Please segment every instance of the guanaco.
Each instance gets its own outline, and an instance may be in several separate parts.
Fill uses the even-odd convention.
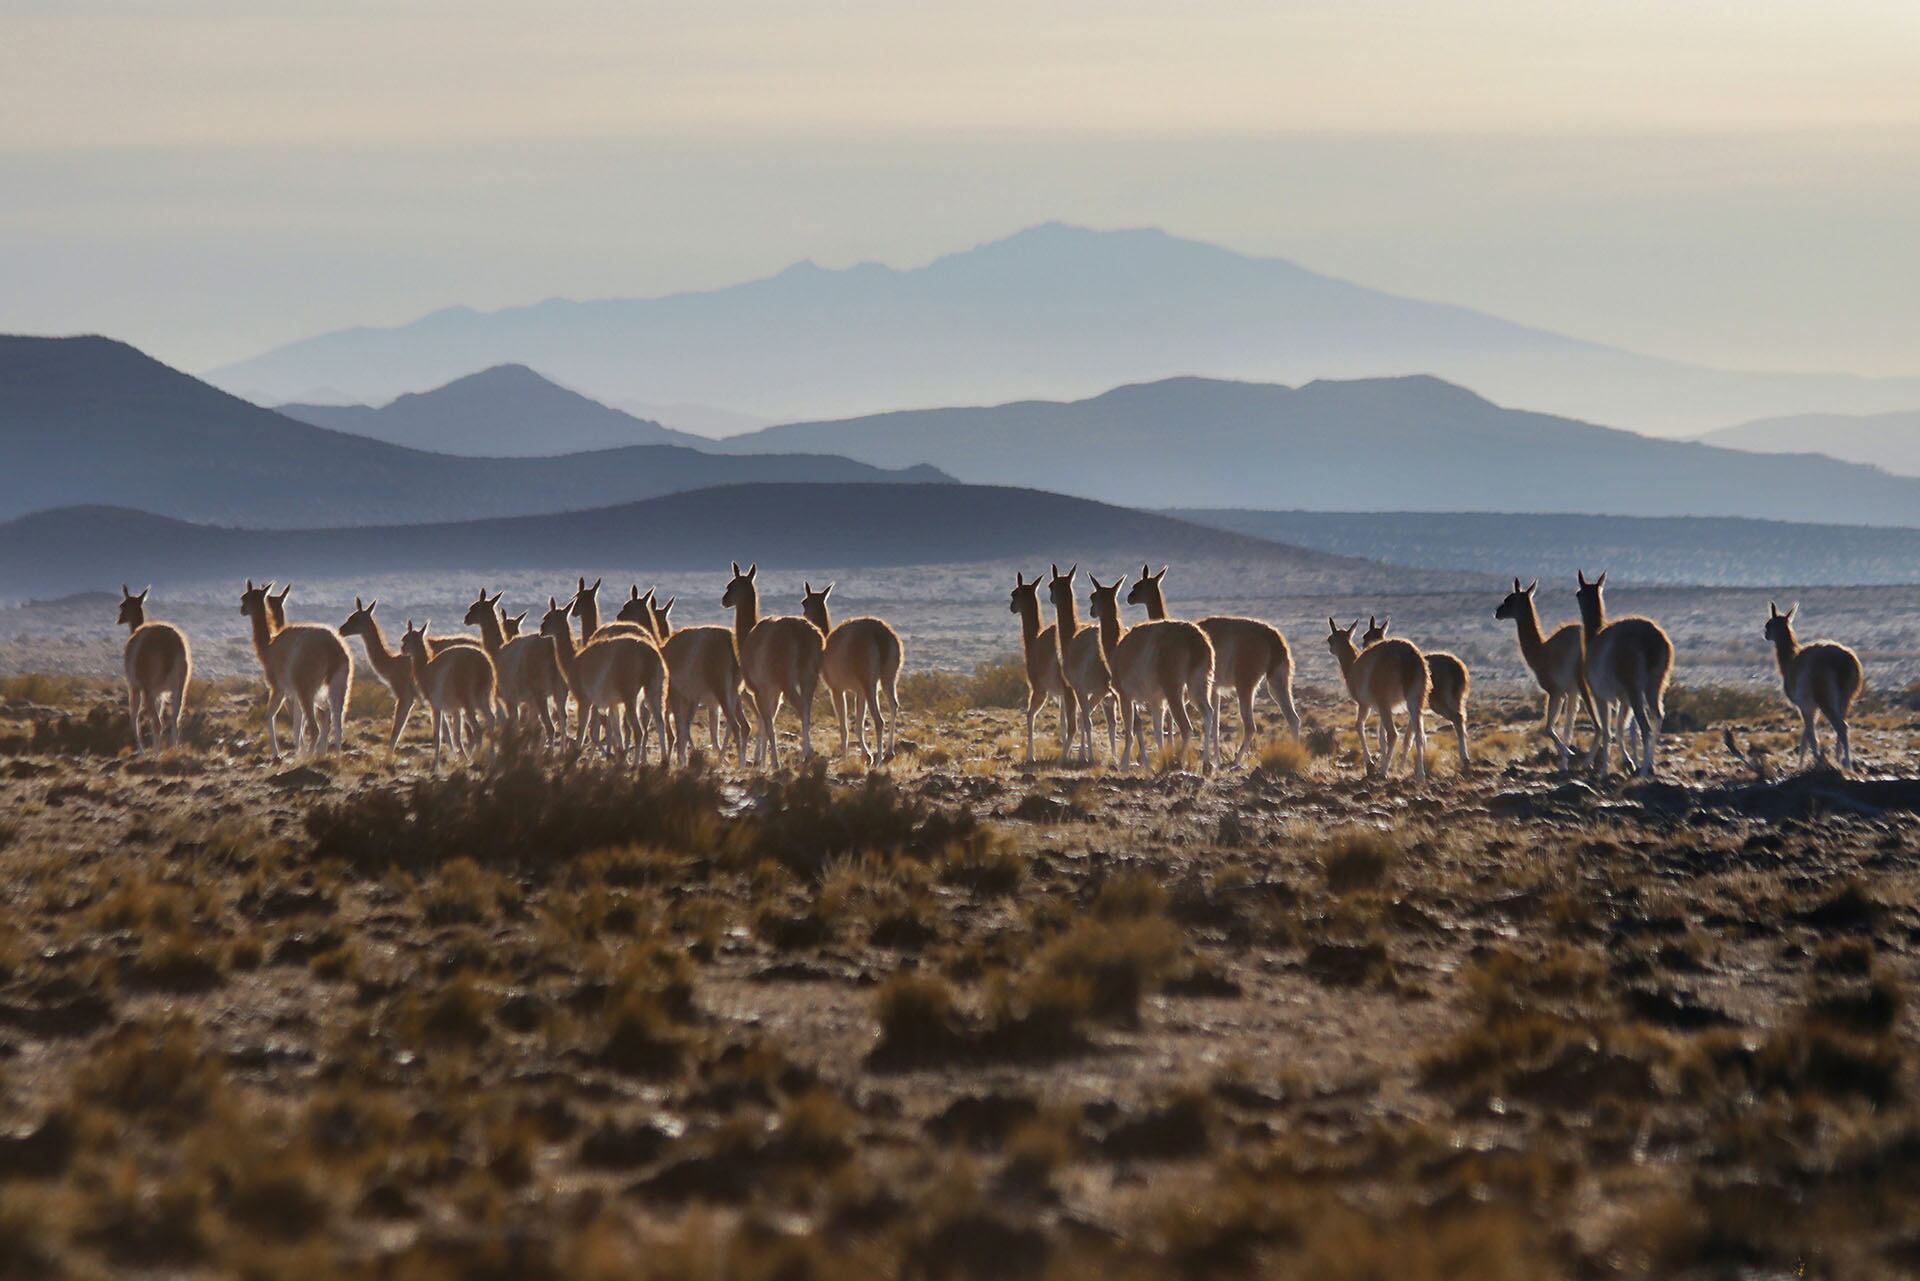
[[[146,751],[141,725],[143,715],[150,715],[155,725],[151,745],[158,747],[163,737],[170,737],[173,747],[179,747],[179,723],[184,710],[192,669],[190,648],[184,632],[170,623],[146,620],[145,607],[151,587],[133,595],[123,583],[118,622],[130,630],[124,650],[124,667],[135,753]],[[162,703],[167,709],[163,719]]]
[[[439,770],[443,738],[471,760],[474,739],[483,727],[490,732],[494,727],[497,692],[494,664],[482,648],[469,645],[447,647],[435,655],[429,648],[428,623],[416,628],[409,618],[402,642],[402,651],[410,663],[414,680],[433,713],[434,750],[433,769]]]
[[[1464,662],[1455,655],[1444,651],[1423,651],[1428,666],[1429,682],[1427,706],[1454,728],[1456,736],[1461,769],[1465,770],[1470,764],[1466,708],[1470,684],[1469,672]],[[1385,639],[1391,624],[1390,616],[1377,620],[1370,614],[1368,627],[1362,636],[1360,647],[1362,652]]]
[[[1278,629],[1257,619],[1213,614],[1196,621],[1214,647],[1216,703],[1213,720],[1217,735],[1221,719],[1218,703],[1227,685],[1235,689],[1241,717],[1241,736],[1232,760],[1237,764],[1247,749],[1254,733],[1253,703],[1262,682],[1283,715],[1295,740],[1301,736],[1301,722],[1292,693],[1293,666],[1289,644]],[[1141,575],[1129,592],[1126,603],[1143,606],[1150,622],[1168,619],[1163,583],[1168,567],[1154,573],[1143,563]]]
[[[573,694],[579,723],[575,749],[584,748],[596,713],[605,717],[611,751],[624,759],[627,744],[621,716],[636,729],[636,763],[644,765],[648,759],[642,708],[661,728],[663,764],[671,755],[674,741],[664,713],[669,677],[659,651],[648,641],[632,635],[610,635],[576,648],[569,619],[570,609],[551,597],[540,631],[553,640],[559,663]]]
[[[1824,764],[1826,757],[1818,742],[1815,721],[1816,712],[1824,716],[1832,728],[1842,769],[1852,769],[1848,716],[1852,703],[1863,685],[1863,667],[1855,651],[1837,642],[1822,640],[1801,645],[1796,639],[1792,625],[1797,603],[1782,614],[1771,600],[1764,636],[1773,644],[1787,699],[1801,716],[1802,730],[1798,745],[1802,763],[1810,756]]]
[[[1116,686],[1098,625],[1079,623],[1074,586],[1077,562],[1064,575],[1052,564],[1049,596],[1055,608],[1056,621],[1054,632],[1059,661],[1067,691],[1066,701],[1074,723],[1073,733],[1078,736],[1081,761],[1090,763],[1093,758],[1092,718],[1095,706],[1108,706],[1109,758],[1114,757],[1116,746],[1116,708],[1112,701]]]
[[[840,733],[839,756],[849,752],[848,715],[854,715],[862,757],[870,766],[882,757],[891,757],[896,749],[900,709],[897,688],[903,661],[903,643],[892,627],[875,617],[857,617],[833,624],[828,603],[835,584],[830,581],[817,593],[807,580],[803,585],[803,616],[825,635],[821,675],[837,714]],[[866,726],[869,714],[875,726],[875,750],[867,748]],[[892,721],[883,719],[878,703],[883,693],[891,706]]]
[[[499,698],[517,719],[531,707],[549,741],[565,738],[569,686],[560,665],[556,643],[551,636],[536,634],[509,638],[500,607],[501,594],[489,596],[483,586],[463,617],[466,625],[479,627],[481,646],[493,662]]]
[[[668,711],[675,730],[677,757],[684,766],[690,758],[693,727],[703,706],[707,709],[711,748],[717,757],[724,758],[725,743],[719,723],[724,715],[730,740],[736,745],[738,764],[745,766],[746,728],[740,693],[741,675],[732,632],[723,626],[703,625],[675,631],[671,625],[672,599],[657,607],[649,594],[639,594],[637,587],[618,615],[621,620],[639,622],[643,610],[654,633],[664,638],[660,647],[669,675]]]
[[[282,705],[292,702],[294,752],[301,750],[309,721],[318,722],[316,704],[323,691],[327,696],[332,726],[334,751],[343,749],[345,712],[350,694],[353,670],[352,659],[341,637],[331,629],[315,624],[296,623],[274,632],[267,597],[271,582],[257,588],[249,578],[240,603],[240,612],[251,621],[254,649],[270,688],[267,718],[272,759],[276,763],[281,759],[277,734],[277,716]],[[315,746],[324,749],[327,740],[323,730]]]
[[[1512,590],[1495,610],[1495,619],[1514,621],[1522,655],[1546,696],[1544,728],[1558,753],[1562,772],[1571,770],[1574,728],[1578,708],[1584,706],[1597,731],[1599,717],[1587,675],[1585,634],[1578,623],[1567,623],[1543,638],[1535,602],[1537,579],[1523,588],[1515,576]],[[1564,735],[1556,727],[1564,716]]]
[[[1380,764],[1382,777],[1391,776],[1397,733],[1392,714],[1403,706],[1408,714],[1408,731],[1400,751],[1414,754],[1414,777],[1418,782],[1426,777],[1423,713],[1430,677],[1424,657],[1414,645],[1402,639],[1387,639],[1363,651],[1356,647],[1354,637],[1358,620],[1343,629],[1329,617],[1328,649],[1336,660],[1357,707],[1355,727],[1359,739],[1366,773],[1372,775],[1373,763],[1366,740],[1366,721],[1371,712],[1380,715]]]
[[[1024,664],[1029,689],[1025,719],[1027,764],[1034,761],[1034,719],[1050,698],[1059,700],[1061,756],[1067,757],[1074,731],[1073,714],[1069,709],[1070,692],[1061,671],[1059,648],[1055,639],[1056,629],[1051,625],[1043,626],[1037,592],[1041,579],[1038,575],[1029,583],[1017,570],[1016,587],[1011,591],[1009,611],[1020,618]]]
[[[1622,757],[1628,772],[1651,777],[1656,769],[1657,744],[1664,713],[1664,693],[1673,667],[1674,653],[1670,637],[1655,623],[1639,616],[1608,620],[1602,595],[1607,573],[1591,581],[1579,570],[1577,597],[1586,638],[1588,680],[1601,715],[1599,740],[1592,758],[1605,773],[1618,714]],[[1641,743],[1638,763],[1627,750],[1631,736],[1625,724],[1629,711]]]
[[[388,744],[389,756],[394,752],[409,714],[419,695],[411,660],[403,650],[390,651],[374,612],[379,602],[364,602],[356,595],[354,610],[337,629],[342,637],[358,636],[362,641],[371,668],[392,693],[394,708]]]
[[[1124,768],[1132,763],[1136,750],[1139,764],[1147,764],[1144,729],[1139,724],[1139,708],[1144,704],[1152,718],[1157,752],[1166,746],[1161,707],[1168,708],[1180,733],[1183,759],[1194,733],[1186,702],[1191,697],[1203,712],[1201,747],[1203,771],[1211,772],[1218,727],[1213,724],[1215,655],[1206,633],[1195,624],[1180,620],[1152,620],[1127,629],[1121,621],[1118,593],[1125,576],[1103,585],[1094,577],[1091,604],[1125,729],[1121,758]]]
[[[742,674],[756,707],[759,725],[754,753],[757,768],[770,752],[773,768],[780,768],[774,727],[783,700],[792,699],[800,718],[802,760],[812,757],[811,721],[812,705],[823,663],[825,639],[818,628],[804,618],[788,616],[760,617],[756,563],[743,571],[735,561],[732,576],[721,598],[722,607],[735,610],[734,638]]]

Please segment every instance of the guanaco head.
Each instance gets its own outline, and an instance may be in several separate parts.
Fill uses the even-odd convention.
[[[430,654],[427,645],[427,634],[431,624],[430,620],[416,627],[413,620],[408,618],[401,642],[401,652],[417,665],[423,665],[429,660]]]
[[[1328,617],[1329,632],[1327,644],[1330,653],[1335,657],[1343,672],[1353,663],[1357,653],[1353,637],[1360,624],[1357,619],[1344,628],[1340,627],[1334,619]]]
[[[629,598],[623,603],[616,616],[618,621],[628,622],[651,628],[653,624],[653,614],[651,602],[653,591],[651,587],[643,594],[636,584],[631,584]]]
[[[1582,618],[1591,626],[1604,617],[1603,589],[1608,574],[1604,570],[1594,579],[1588,580],[1583,571],[1577,570],[1578,587],[1576,597]]]
[[[150,585],[138,594],[131,594],[126,584],[123,584],[117,623],[136,629],[145,623],[145,602],[151,589]]]
[[[372,641],[376,631],[373,615],[377,605],[377,599],[371,602],[363,603],[360,597],[356,596],[355,609],[337,629],[343,637],[359,635]]]
[[[757,571],[757,563],[750,565],[744,572],[736,561],[732,563],[733,574],[723,594],[721,604],[723,608],[730,608],[757,598],[757,588],[755,582]]]
[[[1073,586],[1077,571],[1077,561],[1063,575],[1056,564],[1051,565],[1051,577],[1049,583],[1049,598],[1056,608],[1072,606],[1074,599]]]
[[[1798,607],[1796,603],[1783,613],[1777,609],[1777,605],[1772,601],[1769,601],[1769,616],[1764,631],[1765,639],[1777,644],[1784,640],[1791,645],[1795,639],[1791,622]]]
[[[1514,620],[1523,617],[1532,605],[1532,599],[1537,589],[1537,579],[1523,588],[1517,576],[1513,580],[1513,589],[1496,609],[1495,618],[1501,620]]]
[[[1385,638],[1390,626],[1390,616],[1377,620],[1370,614],[1367,628],[1361,637],[1360,648],[1365,649],[1379,642]]]
[[[1092,614],[1103,622],[1117,619],[1119,615],[1118,590],[1125,582],[1124,575],[1109,584],[1102,584],[1095,575],[1090,573],[1089,578],[1091,585],[1090,606]],[[1133,600],[1133,594],[1129,594],[1129,601]]]
[[[1126,603],[1132,605],[1150,605],[1164,601],[1162,583],[1168,567],[1164,565],[1158,573],[1150,572],[1150,565],[1144,563],[1139,578],[1127,595]]]
[[[1020,616],[1027,609],[1038,611],[1037,589],[1040,582],[1039,575],[1030,581],[1025,580],[1017,570],[1015,587],[1010,594],[1009,612]]]
[[[286,602],[291,590],[291,584],[287,584],[277,593],[270,593],[267,597],[267,603],[271,618],[272,627],[276,632],[285,628],[287,624]]]
[[[580,617],[585,612],[591,612],[593,617],[598,618],[598,610],[597,593],[603,580],[599,577],[589,586],[582,575],[578,581],[578,589],[567,607],[571,616]]]
[[[502,617],[502,627],[503,639],[510,640],[517,638],[520,634],[528,611],[523,610],[518,615]]]
[[[274,585],[271,581],[257,587],[249,577],[240,602],[240,613],[246,617],[264,619],[271,625],[271,609],[267,602],[268,593]]]
[[[663,641],[672,635],[671,611],[678,596],[668,597],[664,603],[655,600],[652,604],[654,630]]]
[[[468,608],[463,620],[467,626],[481,626],[490,614],[497,618],[497,611],[502,594],[496,594],[490,597],[483,588],[478,591],[476,599]]]
[[[824,632],[828,630],[828,620],[829,616],[827,602],[834,586],[833,582],[828,582],[824,588],[817,591],[813,589],[809,580],[803,583],[803,595],[802,606],[803,616]]]
[[[569,621],[571,604],[561,605],[554,596],[549,596],[549,605],[544,615],[539,628],[539,634],[556,637],[571,637],[571,629]]]

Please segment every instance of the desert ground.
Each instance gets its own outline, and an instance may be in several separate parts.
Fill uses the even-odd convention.
[[[900,620],[912,670],[899,754],[875,775],[844,759],[773,776],[702,758],[690,770],[620,767],[508,740],[434,776],[421,715],[389,760],[384,690],[360,673],[345,753],[272,765],[238,603],[212,593],[155,610],[191,628],[200,666],[182,747],[139,759],[128,753],[110,602],[0,610],[0,1277],[600,1278],[1131,1277],[1489,1278],[1894,1276],[1920,1268],[1920,1048],[1906,994],[1920,977],[1920,770],[1908,684],[1920,670],[1912,592],[1800,592],[1806,632],[1848,637],[1868,661],[1854,777],[1800,770],[1760,633],[1764,592],[1617,593],[1613,608],[1662,616],[1681,649],[1659,781],[1559,774],[1493,597],[1272,601],[1300,662],[1305,743],[1285,739],[1267,702],[1248,759],[1204,775],[1170,750],[1145,772],[1061,763],[1050,712],[1026,765],[1013,621],[989,574],[960,608],[940,602],[939,576],[843,576],[835,601]],[[1430,781],[1365,779],[1322,638],[1325,616],[1373,610],[1474,665],[1474,764],[1461,771],[1448,730],[1429,722]],[[453,594],[381,583],[383,616],[457,622]],[[294,616],[338,622],[340,585],[297,590]],[[504,586],[515,609],[560,588],[559,578]],[[661,584],[693,601],[706,581]]]

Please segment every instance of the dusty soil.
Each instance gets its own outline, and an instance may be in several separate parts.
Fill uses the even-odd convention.
[[[1772,699],[1728,697],[1668,740],[1661,782],[1561,778],[1531,731],[1530,699],[1482,700],[1474,765],[1463,775],[1436,731],[1430,784],[1360,778],[1346,712],[1324,694],[1305,700],[1317,755],[1281,742],[1214,774],[1024,764],[1019,715],[991,707],[912,712],[887,774],[616,770],[519,751],[431,779],[419,720],[393,763],[379,746],[379,699],[357,706],[347,754],[279,768],[266,762],[255,684],[239,679],[203,692],[185,748],[136,761],[103,686],[14,678],[0,711],[0,1277],[1102,1277],[1278,1275],[1316,1277],[1893,1276],[1920,1265],[1920,1075],[1910,991],[1920,948],[1920,788],[1911,714],[1883,704],[1856,733],[1861,774],[1758,780],[1721,736],[1781,767],[1792,729]]]

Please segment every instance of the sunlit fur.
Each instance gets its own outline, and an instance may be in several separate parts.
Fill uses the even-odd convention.
[[[130,629],[124,652],[124,668],[135,751],[145,751],[142,735],[142,717],[151,717],[154,726],[151,744],[157,746],[164,735],[175,747],[179,746],[180,719],[184,712],[192,669],[190,648],[185,633],[171,624],[145,619],[145,606],[151,587],[135,595],[123,583],[118,622]]]
[[[833,624],[828,599],[834,588],[832,581],[816,592],[808,581],[804,584],[803,615],[826,636],[821,673],[836,711],[840,732],[840,756],[849,751],[848,717],[853,716],[861,754],[869,765],[892,755],[896,747],[900,712],[898,685],[905,650],[898,634],[884,621],[871,617],[856,617]],[[876,744],[869,750],[866,731],[869,715],[874,723]],[[882,718],[880,697],[884,696],[890,705],[891,719]]]
[[[1605,771],[1617,720],[1623,761],[1628,771],[1651,777],[1657,765],[1657,746],[1664,713],[1664,693],[1674,663],[1674,650],[1670,638],[1654,621],[1639,617],[1608,620],[1602,595],[1607,573],[1590,582],[1580,571],[1577,597],[1586,639],[1586,668],[1588,681],[1600,713],[1600,735],[1592,759]],[[1630,755],[1625,722],[1630,714],[1641,745],[1638,763]]]
[[[1213,646],[1215,659],[1214,685],[1216,693],[1213,722],[1217,739],[1220,718],[1219,703],[1226,687],[1235,689],[1241,717],[1241,737],[1233,757],[1238,764],[1254,735],[1253,705],[1262,681],[1285,719],[1294,738],[1300,738],[1301,723],[1292,692],[1293,666],[1289,644],[1278,629],[1260,620],[1236,616],[1214,615],[1195,620]],[[1169,618],[1163,587],[1167,566],[1154,573],[1143,563],[1141,576],[1129,591],[1126,603],[1143,606],[1149,620],[1157,621]]]
[[[753,697],[759,720],[754,756],[756,767],[770,757],[774,768],[780,766],[775,726],[782,701],[792,701],[800,718],[802,759],[813,756],[811,729],[812,706],[823,662],[825,638],[817,627],[803,618],[788,616],[760,617],[756,564],[743,571],[734,561],[733,574],[720,600],[723,607],[735,610],[734,638],[744,680]]]
[[[1797,604],[1782,613],[1771,600],[1764,635],[1774,647],[1786,697],[1802,718],[1802,732],[1797,745],[1802,762],[1810,756],[1824,763],[1826,758],[1816,735],[1815,714],[1823,715],[1833,729],[1840,765],[1848,770],[1853,766],[1848,718],[1852,704],[1864,684],[1862,665],[1855,651],[1834,641],[1820,640],[1801,645],[1791,627]]]
[[[269,686],[267,722],[272,760],[280,761],[276,720],[281,706],[290,704],[294,721],[294,751],[301,750],[309,722],[318,723],[317,705],[322,692],[327,696],[335,751],[344,745],[344,720],[351,687],[353,668],[351,656],[338,632],[316,624],[294,623],[274,631],[267,596],[272,583],[257,588],[249,578],[239,609],[251,621],[255,651]],[[324,748],[327,738],[323,731],[315,745]]]
[[[1495,609],[1495,619],[1514,621],[1522,656],[1546,695],[1544,727],[1558,754],[1563,772],[1571,768],[1575,719],[1579,707],[1584,706],[1597,728],[1600,721],[1586,675],[1586,645],[1583,630],[1577,622],[1563,625],[1543,638],[1535,603],[1537,580],[1523,587],[1516,576],[1512,590]]]
[[[1403,639],[1389,639],[1361,652],[1353,639],[1358,621],[1342,628],[1329,617],[1328,649],[1337,661],[1357,709],[1355,726],[1366,771],[1370,774],[1374,765],[1366,740],[1366,721],[1370,714],[1380,715],[1380,768],[1383,777],[1391,774],[1397,733],[1392,714],[1403,707],[1408,712],[1408,730],[1401,750],[1413,752],[1415,780],[1424,780],[1426,772],[1423,714],[1430,677],[1424,657],[1416,647]]]
[[[1429,680],[1427,707],[1455,729],[1460,764],[1463,770],[1470,764],[1467,706],[1470,678],[1466,664],[1457,656],[1446,651],[1423,651],[1428,666]],[[1391,623],[1390,617],[1377,620],[1370,615],[1368,628],[1362,635],[1360,647],[1363,651],[1385,639]]]

